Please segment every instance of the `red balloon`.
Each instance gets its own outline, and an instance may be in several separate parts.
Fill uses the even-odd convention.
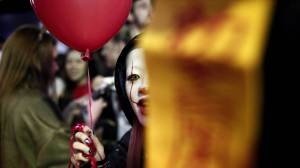
[[[131,8],[131,0],[30,0],[32,6],[37,16],[49,31],[58,39],[70,47],[83,52],[87,50],[93,51],[101,47],[118,32],[126,20]]]

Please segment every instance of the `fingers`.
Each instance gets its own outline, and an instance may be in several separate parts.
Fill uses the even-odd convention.
[[[87,126],[86,125],[83,129],[83,132],[78,132],[75,134],[75,138],[79,140],[73,143],[73,148],[78,151],[81,151],[77,154],[75,154],[74,155],[74,159],[77,161],[83,161],[87,160],[81,155],[79,155],[79,153],[83,152],[87,154],[91,153],[90,152],[90,148],[85,144],[90,144],[92,140],[97,150],[95,157],[97,161],[100,161],[105,159],[104,147],[103,146],[100,142],[96,136],[94,136],[92,130]],[[76,158],[75,156],[76,155]]]
[[[105,159],[104,147],[103,146],[100,142],[96,136],[92,135],[91,137],[96,147],[97,151],[96,155],[95,156],[97,161],[100,161]]]
[[[81,132],[77,132],[75,135],[75,138],[79,139],[81,142],[86,143],[86,141],[88,141],[90,139],[88,135],[85,133]]]
[[[74,155],[71,156],[71,161],[73,165],[77,165],[77,161],[74,159]]]
[[[84,126],[83,131],[84,133],[88,135],[92,135],[93,133],[93,132],[88,126]]]
[[[73,148],[78,151],[85,152],[83,153],[89,154],[90,150],[90,148],[86,145],[82,143],[78,142],[74,142],[73,144]]]
[[[74,165],[74,159],[75,161],[75,165],[76,163],[76,162],[80,161],[87,162],[88,160],[89,159],[85,158],[81,152],[74,154],[72,158],[71,159],[71,160]]]

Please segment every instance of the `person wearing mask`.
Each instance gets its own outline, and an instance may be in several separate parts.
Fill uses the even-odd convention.
[[[98,167],[115,168],[122,168],[126,167],[131,168],[136,168],[143,167],[144,159],[144,131],[147,121],[147,112],[146,108],[148,99],[148,95],[147,91],[148,85],[147,72],[144,60],[144,54],[143,49],[137,48],[136,44],[138,40],[139,36],[130,41],[125,47],[117,61],[115,73],[115,83],[117,92],[121,106],[128,120],[132,126],[132,129],[125,134],[112,151],[107,154],[104,153],[103,147],[99,140],[94,136],[90,128],[86,126],[82,132],[78,132],[74,135],[77,140],[73,144],[75,151],[71,158],[74,165],[78,165],[79,162],[82,167],[91,167],[86,157],[84,157],[83,153],[89,154],[90,150],[89,146],[85,142],[91,139],[96,146],[97,151],[95,155]]]

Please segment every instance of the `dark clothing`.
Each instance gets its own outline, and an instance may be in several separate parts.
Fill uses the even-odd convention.
[[[116,96],[117,96],[115,92],[110,90],[106,89],[105,93],[107,93],[102,97],[107,103],[107,107],[104,108],[101,115],[95,124],[95,133],[98,138],[101,139],[101,143],[103,144],[105,151],[105,153],[109,153],[118,142],[118,136],[117,138],[119,124],[118,126],[118,113],[122,113],[121,112],[118,108],[118,104]],[[97,131],[100,130],[99,132]]]
[[[127,132],[113,149],[104,161],[97,162],[97,168],[126,168],[127,162],[127,155],[129,143],[131,130]],[[89,168],[91,167],[90,164],[87,164],[82,167],[84,168]]]
[[[114,149],[109,153],[107,160],[107,162],[111,162],[110,163],[111,168],[125,168],[127,163],[127,156],[129,143],[130,139],[130,135],[131,131],[128,131],[122,138],[118,143]]]
[[[89,66],[91,74],[91,76],[100,75],[104,77],[109,77],[114,75],[114,67],[109,67],[106,65],[106,61],[104,56],[101,53],[101,51],[99,51],[92,54],[93,58],[90,62],[89,60]]]

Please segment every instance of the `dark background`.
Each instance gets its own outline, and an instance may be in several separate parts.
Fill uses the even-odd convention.
[[[38,23],[38,20],[35,15],[32,9],[30,4],[30,0],[0,0],[0,42],[7,38],[8,35],[13,31],[20,25],[27,23]]]
[[[300,32],[300,0],[281,0],[277,2],[267,44],[266,51],[264,58],[264,103],[262,120],[263,118],[263,124],[258,153],[258,168],[271,168],[275,167],[290,168],[300,167],[299,164],[299,150],[298,145],[300,141],[295,139],[299,136],[299,131],[298,127],[299,119],[297,115],[300,111],[298,102],[299,98],[299,94],[298,89],[300,85],[296,84],[299,80],[299,70]]]
[[[0,13],[5,13],[12,12],[10,13],[17,12],[21,12],[28,11],[32,10],[30,4],[30,0],[0,0]]]

